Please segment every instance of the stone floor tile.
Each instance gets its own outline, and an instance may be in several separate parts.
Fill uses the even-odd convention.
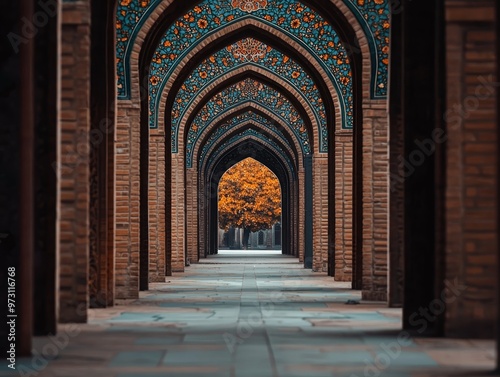
[[[164,356],[164,352],[160,351],[132,351],[130,352],[121,352],[113,358],[109,364],[110,367],[155,367],[159,365],[161,360]]]
[[[180,365],[193,365],[202,366],[206,365],[211,366],[220,366],[218,367],[226,366],[231,364],[231,354],[226,349],[218,350],[198,350],[194,348],[193,349],[180,351],[174,350],[168,352],[162,362],[165,366]]]

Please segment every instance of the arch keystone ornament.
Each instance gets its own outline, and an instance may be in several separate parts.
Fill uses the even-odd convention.
[[[265,57],[267,53],[271,49],[267,45],[253,38],[246,38],[239,41],[232,45],[227,47],[228,51],[232,53],[235,59],[239,60],[243,62],[257,62]]]
[[[264,90],[264,84],[252,79],[245,79],[245,80],[236,84],[236,88],[239,89],[243,97],[257,97],[258,93],[263,90]]]
[[[233,8],[238,9],[245,12],[250,13],[266,8],[267,4],[267,0],[233,0],[232,3]]]

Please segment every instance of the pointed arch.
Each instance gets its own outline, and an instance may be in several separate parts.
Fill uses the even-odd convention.
[[[205,249],[209,255],[217,252],[216,228],[217,224],[216,218],[217,216],[216,210],[217,206],[216,199],[216,189],[220,179],[227,169],[243,159],[251,157],[267,166],[278,178],[282,187],[283,205],[283,216],[284,228],[291,230],[291,224],[295,218],[292,212],[297,207],[291,202],[297,198],[289,191],[297,189],[294,177],[293,172],[286,168],[286,163],[276,154],[273,148],[253,136],[247,136],[228,144],[220,150],[217,158],[200,174],[200,185],[205,188],[209,198],[202,198],[200,206],[203,210],[200,239],[207,240]],[[291,232],[282,238],[288,240],[283,246],[283,252],[288,255],[294,251],[294,245],[299,243],[292,239],[297,236],[297,232]]]

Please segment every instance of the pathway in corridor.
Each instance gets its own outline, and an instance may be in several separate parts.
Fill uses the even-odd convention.
[[[239,377],[296,376],[394,376],[457,375],[459,370],[469,377],[494,366],[493,342],[414,339],[401,337],[401,313],[399,309],[389,309],[380,304],[370,303],[347,305],[347,300],[360,301],[360,292],[350,290],[348,283],[334,282],[322,274],[303,269],[296,259],[281,255],[240,256],[233,252],[228,255],[213,256],[188,268],[185,274],[169,278],[166,283],[152,285],[152,290],[141,295],[141,299],[104,310],[92,310],[89,325],[61,327],[59,341],[39,338],[36,342],[39,353],[56,347],[62,349],[38,376],[133,377],[187,376],[235,376]],[[32,360],[22,360],[26,366],[34,370]],[[398,346],[398,336],[405,347]]]

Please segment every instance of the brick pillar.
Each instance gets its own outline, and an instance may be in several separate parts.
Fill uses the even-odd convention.
[[[115,233],[116,229],[115,225],[116,217],[115,218],[116,210],[115,183],[115,156],[116,154],[114,141],[114,137],[108,137],[108,196],[109,200],[108,203],[108,232],[107,236],[108,248],[108,255],[107,266],[108,270],[107,275],[108,279],[107,286],[108,291],[107,294],[107,306],[113,306],[115,302],[115,244],[116,240]],[[116,108],[113,120],[113,124],[116,125]]]
[[[149,152],[149,230],[149,282],[165,282],[165,247],[166,243],[165,192],[166,185],[165,178],[165,137],[163,133],[151,130]]]
[[[64,323],[72,322],[81,323],[87,322],[88,293],[89,231],[89,175],[90,89],[90,2],[81,0],[70,3],[64,1],[62,13],[62,83],[60,116],[61,132],[61,160],[59,241],[60,245],[60,294],[59,299],[60,321]]]
[[[497,165],[496,82],[496,57],[494,52],[497,44],[495,29],[495,1],[463,1],[446,1],[446,22],[447,112],[445,116],[447,134],[446,243],[446,279],[456,287],[456,294],[448,304],[445,326],[445,335],[460,337],[493,337],[491,330],[495,325],[497,307],[496,300],[497,228],[497,193],[495,189]]]
[[[362,185],[363,189],[362,215],[363,221],[363,242],[362,246],[363,272],[362,297],[366,300],[387,301],[388,241],[388,205],[389,189],[388,138],[389,134],[388,127],[387,104],[385,100],[370,100],[365,102],[363,106],[363,169],[362,173],[363,179]]]
[[[299,178],[298,191],[298,209],[297,213],[298,231],[298,254],[299,260],[302,264],[304,262],[305,242],[304,232],[305,218],[305,172],[303,166],[301,166],[298,174]]]
[[[328,224],[329,220],[328,203],[328,154],[317,154],[313,156],[313,232],[313,271],[326,272],[328,267]]]
[[[207,196],[206,190],[207,190],[203,181],[199,181],[199,185],[198,189],[197,198],[199,214],[199,226],[198,233],[199,241],[198,248],[199,246],[198,254],[200,258],[204,258],[207,250],[207,245],[208,241],[206,237],[208,233],[207,228],[207,222],[206,220],[208,215],[207,208],[207,200],[208,194]]]
[[[115,290],[117,299],[136,299],[139,295],[139,280],[140,220],[140,115],[138,107],[133,105],[132,101],[122,99],[118,104],[115,151],[116,171],[116,222],[115,245],[116,249],[115,268]]]
[[[291,198],[290,199],[291,206],[290,211],[290,227],[291,247],[290,254],[298,258],[299,256],[298,230],[298,180],[296,180],[291,182],[290,193]],[[283,229],[282,232],[282,245],[285,241],[283,235]]]
[[[186,236],[187,238],[187,254],[191,263],[197,263],[199,259],[198,251],[199,247],[198,242],[199,242],[198,233],[198,220],[202,214],[198,205],[198,185],[197,172],[195,168],[187,169],[186,176],[186,188],[187,206],[186,210],[187,222]]]
[[[184,272],[185,262],[184,260],[185,256],[185,200],[184,163],[183,153],[179,149],[179,153],[172,154],[172,222],[171,226],[172,232],[172,271],[177,272]]]
[[[442,148],[436,144],[434,153],[430,151],[424,153],[421,147],[423,140],[427,145],[436,132],[442,130],[442,105],[444,80],[440,65],[444,58],[440,49],[444,45],[442,35],[442,2],[425,0],[417,2],[407,2],[403,13],[392,15],[395,25],[394,38],[401,38],[401,44],[394,43],[391,47],[396,59],[392,62],[391,76],[397,83],[397,77],[401,76],[401,85],[391,87],[391,129],[399,124],[394,122],[395,116],[401,116],[404,136],[404,153],[398,157],[403,168],[392,172],[397,174],[402,173],[404,188],[404,265],[403,329],[422,335],[440,335],[443,316],[436,317],[431,321],[423,321],[425,326],[420,325],[420,312],[431,304],[440,288],[440,260],[442,256],[439,238],[442,233],[441,224],[441,196],[440,189],[444,183],[444,167],[442,163]],[[391,148],[397,138],[397,133],[392,130]],[[420,28],[422,19],[426,19],[426,28]],[[413,47],[397,51],[400,45]],[[390,155],[394,160],[394,149]],[[396,220],[398,216],[393,216],[392,221]],[[390,251],[397,250],[397,246]]]
[[[401,98],[401,90],[403,83],[403,44],[404,37],[402,33],[403,23],[401,14],[392,16],[391,34],[391,41],[390,78],[391,82],[389,95],[390,101],[389,105],[390,127],[390,176],[389,180],[390,190],[389,209],[390,213],[389,244],[389,274],[388,303],[390,307],[402,307],[404,300],[404,283],[405,225],[405,192],[404,167],[401,163],[405,152],[403,113],[403,106]]]
[[[335,137],[335,199],[335,218],[335,233],[335,280],[340,281],[352,281],[352,252],[353,248],[352,239],[352,226],[353,214],[352,209],[353,183],[353,135],[352,131],[344,130],[342,131],[337,131]]]

